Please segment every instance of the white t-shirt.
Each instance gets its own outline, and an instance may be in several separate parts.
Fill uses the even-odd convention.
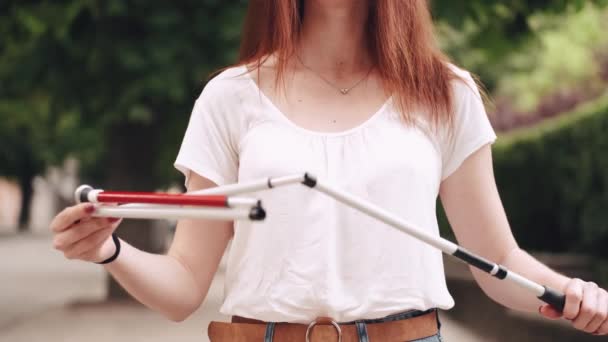
[[[390,99],[364,123],[343,132],[331,133],[312,131],[296,125],[280,112],[260,90],[244,66],[225,70],[209,82],[196,102],[175,165],[187,178],[191,170],[219,185],[309,172],[329,183],[372,202],[436,235],[438,231],[435,206],[441,181],[453,173],[470,154],[496,138],[475,85],[468,72],[453,68],[466,82],[453,82],[456,112],[453,135],[429,133],[423,122],[411,127],[404,126]],[[450,308],[455,304],[446,286],[441,252],[409,236],[346,206],[313,189],[298,185],[253,193],[262,200],[268,215],[263,222],[236,222],[234,239],[229,251],[225,282],[225,296],[220,312],[227,315],[238,315],[262,320],[307,323],[322,315],[341,322],[367,318],[377,318],[411,309]]]

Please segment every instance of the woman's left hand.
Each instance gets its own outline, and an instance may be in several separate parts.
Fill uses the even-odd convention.
[[[555,319],[563,317],[571,321],[573,326],[577,329],[597,335],[608,335],[608,292],[592,282],[585,282],[577,278],[573,278],[567,284],[564,290],[566,297],[566,302],[563,314],[554,309],[553,307],[547,304],[541,306],[539,310],[542,315],[548,318]]]

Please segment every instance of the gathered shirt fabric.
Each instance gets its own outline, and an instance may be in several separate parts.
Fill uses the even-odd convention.
[[[488,119],[478,90],[469,73],[450,65],[463,80],[453,80],[454,122],[450,134],[447,126],[433,129],[420,113],[413,124],[405,124],[391,97],[362,124],[342,132],[321,132],[302,128],[287,118],[259,88],[245,66],[229,68],[208,82],[195,104],[174,166],[187,177],[194,172],[220,185],[309,172],[325,182],[373,203],[438,237],[436,202],[441,182],[457,170],[466,158],[481,147],[496,140],[496,136]],[[448,309],[455,305],[446,285],[441,252],[314,189],[296,184],[247,194],[262,200],[267,216],[264,221],[235,221],[233,240],[228,251],[223,301],[220,312],[227,315],[238,315],[266,321],[308,323],[318,317],[329,317],[339,322],[377,318],[406,310]]]

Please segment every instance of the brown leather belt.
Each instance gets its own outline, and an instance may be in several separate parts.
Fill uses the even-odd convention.
[[[319,318],[312,324],[286,323],[276,323],[273,336],[273,342],[299,342],[306,341],[308,334],[310,342],[331,342],[335,341],[348,342],[359,342],[359,337],[356,325],[352,323],[344,324],[335,324],[331,319]],[[437,314],[434,310],[420,316],[393,321],[374,323],[366,323],[367,334],[370,341],[395,342],[411,341],[432,336],[438,334]],[[232,323],[213,321],[209,324],[208,333],[211,342],[240,342],[263,341],[266,333],[267,322],[236,316],[232,316]]]

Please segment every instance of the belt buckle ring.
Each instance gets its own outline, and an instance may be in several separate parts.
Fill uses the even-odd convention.
[[[318,320],[313,320],[308,326],[306,332],[305,340],[306,342],[310,342],[310,334],[314,326],[320,323],[320,321]],[[342,334],[341,329],[339,325],[336,321],[332,320],[330,320],[331,325],[333,325],[336,330],[338,334],[338,342],[341,342],[342,338]]]

